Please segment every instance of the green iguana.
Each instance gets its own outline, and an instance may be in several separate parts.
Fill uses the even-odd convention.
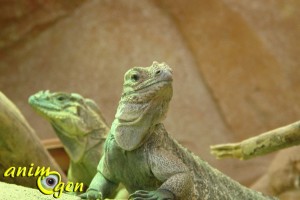
[[[101,199],[108,198],[121,182],[131,194],[129,198],[135,200],[199,199],[216,200],[216,199],[229,200],[251,200],[276,199],[274,198],[265,196],[261,193],[252,190],[241,185],[218,171],[186,149],[169,136],[161,121],[166,117],[168,106],[172,96],[172,70],[164,63],[153,62],[150,67],[135,67],[126,72],[124,78],[123,93],[110,131],[105,143],[104,154],[99,163],[97,173],[93,179],[86,193],[79,195],[83,199]]]
[[[96,103],[90,99],[84,98],[78,94],[72,93],[64,93],[60,92],[56,93],[51,93],[48,91],[41,91],[29,97],[29,104],[40,114],[51,123],[57,135],[63,144],[66,151],[70,158],[70,164],[67,177],[69,181],[76,183],[82,182],[87,188],[96,173],[98,163],[102,155],[104,142],[109,131],[109,129]]]

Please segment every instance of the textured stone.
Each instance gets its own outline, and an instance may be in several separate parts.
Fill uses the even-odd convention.
[[[300,109],[298,102],[300,97],[296,91],[299,86],[299,60],[300,47],[298,38],[300,34],[299,24],[300,16],[296,10],[300,5],[298,1],[270,1],[266,2],[250,0],[246,1],[230,0],[219,1],[213,0],[208,2],[193,0],[187,4],[182,1],[157,1],[169,12],[176,22],[197,63],[199,70],[202,74],[216,102],[220,107],[220,111],[235,137],[240,140],[245,138],[298,120]]]
[[[263,191],[265,194],[278,196],[281,200],[300,199],[299,183],[300,169],[300,156],[299,154],[300,150],[300,146],[296,146],[288,149],[281,150],[271,162],[267,172],[253,185],[250,187],[256,190]]]

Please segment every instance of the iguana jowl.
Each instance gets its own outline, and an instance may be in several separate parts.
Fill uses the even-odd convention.
[[[199,158],[183,147],[169,136],[161,122],[165,118],[167,111],[169,102],[172,96],[172,70],[164,63],[153,62],[152,66],[146,68],[140,67],[135,67],[131,69],[126,73],[124,78],[123,93],[110,132],[106,141],[104,154],[99,163],[98,172],[91,183],[87,192],[81,195],[81,198],[88,199],[107,198],[121,182],[131,194],[130,198],[135,200],[190,199],[209,199],[213,200],[218,199],[227,200],[231,199],[252,200],[272,199],[252,190],[244,187],[210,166]]]
[[[104,142],[109,131],[104,119],[98,107],[94,101],[90,99],[84,98],[80,95],[75,93],[64,93],[60,92],[56,93],[51,93],[48,91],[41,91],[29,97],[29,104],[40,114],[49,121],[55,130],[57,135],[62,142],[66,151],[70,158],[70,164],[68,172],[68,180],[72,182],[84,183],[87,187],[96,173],[98,163],[102,155]]]

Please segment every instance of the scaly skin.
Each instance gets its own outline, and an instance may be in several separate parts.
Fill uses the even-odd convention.
[[[68,180],[75,183],[78,182],[78,183],[82,182],[87,188],[90,183],[97,170],[97,166],[102,154],[103,145],[109,131],[109,129],[104,120],[97,105],[92,100],[84,98],[78,94],[72,93],[51,93],[48,91],[41,91],[29,97],[29,104],[42,116],[51,123],[57,135],[62,142],[66,151],[70,158],[70,166],[68,172]]]
[[[172,70],[164,63],[153,62],[152,66],[146,68],[138,67],[132,68],[126,73],[124,78],[123,93],[109,134],[105,144],[105,152],[98,165],[98,171],[86,193],[80,195],[82,199],[103,199],[109,196],[121,182],[131,194],[129,199],[141,200],[190,199],[208,199],[237,200],[235,199],[252,200],[273,199],[242,186],[220,172],[213,168],[182,146],[169,136],[161,121],[165,118],[172,95]]]

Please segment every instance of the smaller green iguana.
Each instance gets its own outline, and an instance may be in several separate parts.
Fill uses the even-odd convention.
[[[150,67],[135,67],[129,70],[124,76],[123,93],[113,122],[108,136],[105,143],[104,154],[101,159],[98,166],[98,171],[91,183],[86,193],[79,196],[83,199],[105,199],[111,195],[121,182],[130,194],[129,198],[135,200],[179,200],[183,199],[196,200],[268,200],[276,198],[269,197],[245,187],[215,169],[175,141],[167,132],[162,122],[166,115],[172,95],[172,70],[164,63],[153,62]]]
[[[63,144],[66,151],[70,158],[70,164],[67,177],[69,181],[74,182],[83,183],[87,188],[96,173],[98,163],[102,155],[104,142],[109,131],[109,129],[98,107],[94,101],[90,99],[84,98],[80,95],[75,93],[61,93],[63,92],[51,93],[48,91],[41,91],[29,97],[29,104],[42,116],[51,123],[57,135]]]

